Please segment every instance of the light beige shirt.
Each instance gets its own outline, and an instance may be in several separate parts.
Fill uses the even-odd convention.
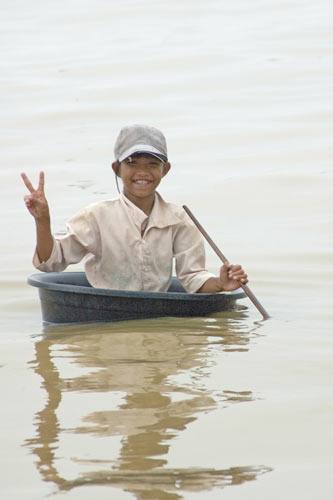
[[[176,265],[176,273],[183,287],[190,293],[194,293],[204,284],[206,280],[214,275],[206,270],[204,244],[199,232],[182,208],[165,202],[157,192],[153,208],[149,217],[121,193],[118,198],[99,202],[88,206],[80,211],[67,223],[68,231],[65,237],[55,238],[52,253],[48,261],[41,263],[36,252],[33,261],[36,268],[44,272],[62,271],[70,264],[77,263],[84,259],[85,271],[88,280],[93,287],[113,289],[162,292],[167,291],[171,281],[174,257]]]

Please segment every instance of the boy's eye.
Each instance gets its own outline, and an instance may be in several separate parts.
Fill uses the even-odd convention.
[[[136,163],[135,159],[131,157],[130,157],[125,160],[128,165],[132,165]]]
[[[132,166],[130,167],[135,167],[139,165],[139,163],[135,160],[137,159],[132,158],[128,158],[126,161],[127,165]],[[156,161],[150,161],[145,165],[150,168],[155,168],[159,166],[160,162]]]

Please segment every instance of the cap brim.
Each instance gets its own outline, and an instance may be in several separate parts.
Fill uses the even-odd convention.
[[[139,144],[137,144],[125,151],[118,159],[121,163],[123,161],[130,156],[135,154],[136,153],[146,153],[156,157],[161,160],[165,162],[167,161],[167,158],[162,152],[155,148],[149,145]]]

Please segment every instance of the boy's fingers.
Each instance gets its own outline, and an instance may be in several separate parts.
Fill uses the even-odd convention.
[[[33,200],[31,195],[26,195],[24,198],[24,200],[25,204],[28,209],[32,208],[33,204]]]
[[[35,191],[29,179],[28,178],[25,173],[21,173],[21,176],[28,190],[32,193]]]
[[[39,184],[38,189],[42,191],[43,193],[44,191],[44,173],[42,170],[40,173],[39,180]]]
[[[234,265],[229,268],[229,277],[231,277],[235,279],[246,279],[247,277],[247,275],[240,265]]]
[[[243,269],[241,265],[234,265],[229,263],[225,263],[222,267],[227,272],[229,277],[238,280],[247,280],[247,275]]]

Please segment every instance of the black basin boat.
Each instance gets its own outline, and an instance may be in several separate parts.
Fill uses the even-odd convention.
[[[235,300],[246,296],[242,290],[233,292],[216,294],[195,294],[187,293],[176,278],[172,278],[172,282],[167,292],[146,292],[103,289],[91,287],[84,272],[62,272],[58,273],[44,273],[32,275],[28,279],[29,284],[39,288],[43,321],[49,324],[55,324],[97,322],[107,322],[170,316],[178,317],[199,316],[205,316],[213,313],[232,309]]]

